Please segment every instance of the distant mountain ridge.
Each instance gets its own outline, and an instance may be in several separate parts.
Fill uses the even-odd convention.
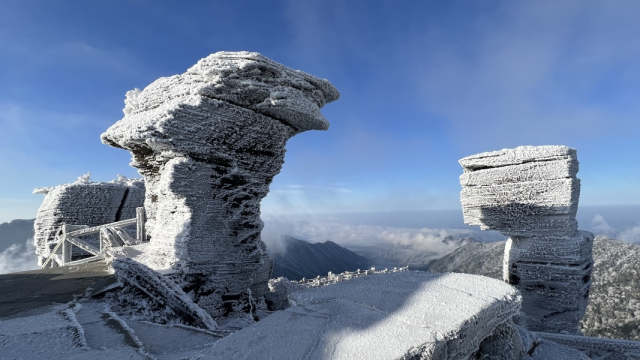
[[[377,268],[387,268],[408,266],[412,270],[428,270],[431,263],[442,257],[442,252],[417,249],[410,246],[389,245],[383,247],[377,246],[368,246],[364,245],[352,248],[353,251],[366,258]],[[442,244],[448,247],[456,247],[479,242],[474,238],[469,236],[461,237],[448,235],[441,240]]]
[[[17,219],[10,222],[0,223],[0,253],[13,244],[24,244],[29,238],[33,238],[34,234],[34,223],[35,219],[31,219],[25,220],[21,219]]]
[[[278,251],[268,252],[275,265],[271,278],[285,277],[291,280],[299,280],[303,278],[314,278],[319,275],[326,276],[329,271],[336,273],[341,273],[345,271],[354,271],[358,269],[368,269],[370,266],[369,260],[331,241],[326,241],[323,243],[311,243],[293,238],[286,235],[283,239],[284,243],[282,251]]]
[[[581,324],[581,331],[587,336],[634,340],[640,341],[640,245],[626,243],[598,235],[594,241],[593,251],[594,265],[589,301],[586,312]],[[431,264],[428,270],[432,272],[454,272],[476,274],[482,275],[502,280],[502,261],[505,242],[494,243],[479,243],[463,246]]]

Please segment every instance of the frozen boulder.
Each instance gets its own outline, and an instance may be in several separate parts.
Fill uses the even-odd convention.
[[[183,272],[185,282],[194,286],[191,293],[195,302],[215,318],[241,316],[254,308],[251,293],[266,293],[267,282],[265,276],[271,269],[260,269],[264,262],[260,234],[263,224],[260,218],[260,201],[267,195],[272,178],[281,171],[286,143],[290,137],[307,130],[325,130],[330,125],[320,112],[320,107],[339,98],[339,92],[327,81],[299,71],[290,69],[257,53],[245,52],[218,52],[201,60],[183,74],[158,79],[141,91],[136,89],[127,93],[123,118],[101,135],[103,143],[131,151],[133,165],[145,179],[146,232],[150,240],[146,265],[155,270],[171,270]]]
[[[467,157],[460,160],[464,173],[459,177],[462,186],[461,199],[465,223],[472,225],[480,225],[482,230],[496,230],[508,236],[563,235],[573,235],[577,229],[576,215],[581,182],[576,177],[578,169],[576,150],[562,146],[524,146],[519,148],[483,153]]]
[[[289,300],[289,295],[297,291],[304,289],[305,287],[289,280],[283,277],[279,277],[274,279],[270,279],[268,285],[269,291],[265,295],[265,299],[268,310],[274,311],[287,309],[290,305]]]
[[[201,355],[201,359],[256,359],[260,358],[287,359],[455,359],[481,358],[483,349],[493,353],[495,359],[519,359],[525,354],[525,348],[512,319],[520,310],[520,295],[514,288],[499,281],[475,275],[457,274],[432,274],[424,272],[400,272],[366,276],[323,287],[298,291],[289,295],[290,302],[294,305],[283,311],[276,312],[266,318],[223,339]]]
[[[63,222],[69,225],[81,225],[96,226],[136,217],[136,207],[143,206],[145,188],[142,179],[129,179],[118,175],[118,179],[108,182],[92,182],[88,174],[84,174],[75,182],[52,187],[35,189],[34,193],[46,194],[44,200],[38,211],[34,224],[34,241],[38,257],[39,265],[49,256],[49,242],[53,240]]]
[[[579,169],[576,150],[563,146],[524,146],[516,148],[478,154],[460,160],[464,173],[459,177],[462,186],[461,199],[465,223],[472,225],[480,225],[481,229],[497,230],[510,238],[506,244],[503,270],[504,280],[521,290],[527,326],[530,330],[552,332],[577,333],[579,322],[585,311],[591,282],[593,233],[577,231],[576,215],[580,190],[580,181],[576,176]]]

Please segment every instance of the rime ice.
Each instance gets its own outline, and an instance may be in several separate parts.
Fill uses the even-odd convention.
[[[576,215],[580,190],[580,182],[576,175],[579,169],[576,150],[563,146],[525,146],[516,148],[478,154],[459,160],[465,172],[459,177],[462,186],[461,199],[465,224],[480,225],[482,229],[497,230],[510,237],[505,247],[504,268],[504,280],[521,290],[523,298],[523,309],[527,316],[527,327],[531,330],[550,332],[577,333],[580,319],[584,316],[591,282],[593,233],[577,230]]]
[[[435,274],[407,271],[402,272],[365,276],[323,287],[294,292],[288,296],[292,306],[285,310],[276,312],[264,319],[220,341],[197,358],[202,359],[258,359],[262,358],[281,359],[466,359],[493,355],[500,359],[520,359],[529,348],[525,346],[512,319],[520,310],[520,295],[515,289],[499,281],[479,276],[460,274]]]
[[[136,217],[136,207],[143,206],[145,189],[143,181],[139,179],[130,179],[120,176],[115,180],[108,182],[92,182],[88,173],[78,178],[76,182],[48,188],[36,188],[33,193],[45,194],[44,200],[38,211],[34,224],[34,239],[39,266],[49,255],[49,242],[53,240],[62,223],[70,225],[82,225],[95,226]]]
[[[253,305],[252,293],[259,295],[266,291],[269,269],[260,268],[264,264],[262,243],[260,236],[263,224],[260,218],[260,201],[268,192],[273,177],[280,172],[283,162],[286,142],[290,137],[307,130],[325,130],[330,125],[320,112],[320,107],[339,98],[339,92],[327,81],[286,67],[256,53],[246,52],[218,52],[201,60],[183,74],[158,79],[141,91],[135,90],[127,93],[125,116],[101,135],[102,143],[129,150],[133,156],[132,164],[144,178],[146,187],[145,209],[147,214],[146,230],[150,241],[146,265],[155,270],[176,270],[184,275],[182,280],[190,284],[194,301],[216,319],[249,312]]]

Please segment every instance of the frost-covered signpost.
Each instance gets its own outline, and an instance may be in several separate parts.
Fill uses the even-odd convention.
[[[591,281],[593,233],[577,230],[576,216],[581,182],[577,179],[578,165],[576,150],[563,146],[524,146],[513,149],[508,149],[469,156],[460,160],[464,173],[460,177],[462,187],[461,198],[465,223],[472,225],[480,225],[483,230],[496,230],[509,237],[505,250],[503,273],[505,281],[518,288],[522,293],[527,326],[530,330],[574,334],[578,332],[578,325],[585,313]]]
[[[319,111],[325,104],[338,99],[339,93],[328,81],[286,67],[256,53],[244,52],[219,52],[202,59],[184,74],[158,79],[141,91],[136,89],[127,93],[125,116],[101,135],[103,143],[130,151],[133,157],[132,164],[144,178],[146,187],[145,207],[147,219],[146,232],[150,242],[139,261],[154,270],[173,271],[175,279],[183,284],[194,301],[216,319],[241,316],[250,312],[253,307],[253,299],[266,291],[270,268],[265,262],[260,234],[263,226],[260,216],[260,201],[267,195],[271,181],[282,167],[286,142],[291,137],[306,130],[326,130],[329,124]]]

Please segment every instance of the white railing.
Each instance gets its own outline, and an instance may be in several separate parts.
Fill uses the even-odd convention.
[[[304,278],[299,281],[291,281],[293,282],[308,287],[320,287],[331,284],[373,274],[377,274],[386,273],[408,271],[410,267],[406,266],[401,268],[395,267],[392,269],[376,270],[375,266],[368,270],[346,271],[340,274],[334,274],[330,271],[326,277],[318,276],[312,279],[308,279]]]
[[[47,267],[76,265],[99,260],[104,259],[106,253],[109,248],[138,244],[146,240],[144,227],[145,223],[145,212],[143,206],[136,208],[136,218],[116,222],[92,227],[85,225],[74,225],[62,224],[60,229],[56,235],[57,244],[42,265],[43,269]],[[83,259],[72,261],[73,245],[92,255]],[[80,239],[81,236],[91,235],[99,232],[99,248]],[[136,225],[136,239],[133,239],[127,232],[122,229],[123,227]]]

